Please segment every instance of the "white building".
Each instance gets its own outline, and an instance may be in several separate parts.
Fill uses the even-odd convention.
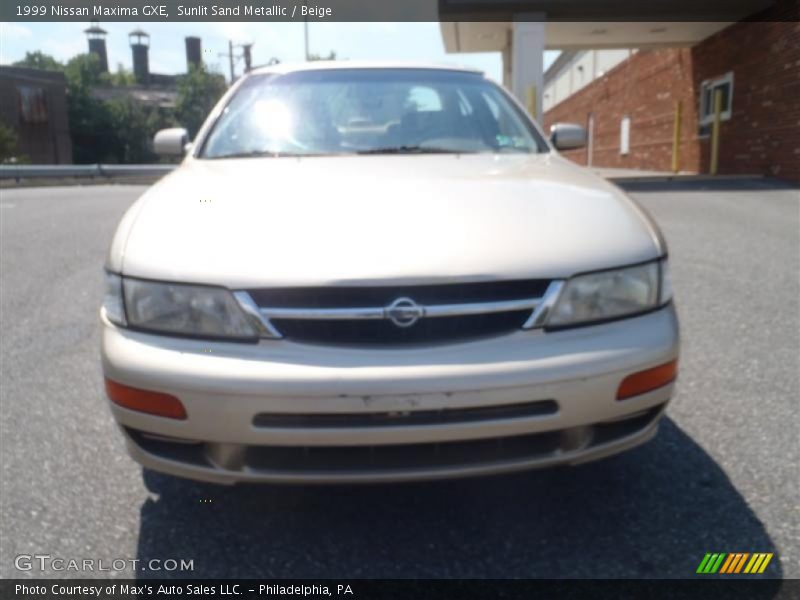
[[[545,112],[606,73],[635,53],[636,49],[605,49],[601,50],[571,51],[563,51],[544,73],[544,93],[542,99],[542,107]]]
[[[629,56],[632,48],[660,48],[692,46],[718,32],[743,16],[751,14],[772,0],[744,0],[730,3],[733,20],[703,21],[701,4],[687,0],[672,0],[684,20],[668,21],[650,21],[644,19],[650,10],[663,19],[663,3],[638,2],[626,5],[636,7],[640,20],[620,22],[602,21],[597,22],[569,20],[579,5],[599,11],[598,18],[611,15],[617,5],[598,0],[545,0],[535,3],[551,10],[534,13],[509,13],[499,9],[506,4],[486,0],[440,0],[440,28],[445,48],[448,53],[500,51],[503,58],[503,84],[518,97],[539,118],[546,108],[542,91],[545,87],[543,64],[544,50],[555,50],[579,54],[586,63],[576,63],[576,74],[572,77],[573,85],[586,85],[598,73],[606,71]],[[481,21],[456,21],[457,16],[470,7],[481,7],[483,12],[476,13],[487,19],[497,10],[497,15],[513,20]],[[699,11],[698,21],[685,21],[692,12],[692,7]],[[577,67],[582,65],[584,74],[581,84]]]

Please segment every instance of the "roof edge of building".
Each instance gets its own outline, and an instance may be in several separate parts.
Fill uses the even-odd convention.
[[[586,51],[582,50],[564,50],[547,69],[544,74],[544,85],[548,84],[555,79],[563,68],[568,64],[577,56]]]

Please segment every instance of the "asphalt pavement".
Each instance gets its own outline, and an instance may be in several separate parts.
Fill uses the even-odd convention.
[[[800,192],[773,181],[629,183],[631,194],[647,208],[662,227],[669,244],[683,343],[678,391],[656,440],[627,454],[589,465],[488,478],[419,484],[327,487],[269,486],[220,487],[182,481],[143,471],[128,458],[104,400],[100,368],[98,307],[102,296],[102,267],[113,230],[126,208],[145,188],[119,185],[0,189],[0,577],[79,577],[75,571],[17,571],[13,560],[20,554],[42,554],[69,559],[193,559],[193,572],[107,571],[96,576],[290,577],[493,578],[518,577],[691,577],[706,552],[775,552],[765,576],[800,578],[800,508],[798,504],[800,383]]]

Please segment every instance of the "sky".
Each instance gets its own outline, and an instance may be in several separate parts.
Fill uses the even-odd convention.
[[[228,39],[238,43],[255,42],[252,51],[254,65],[266,64],[273,57],[283,62],[302,61],[304,54],[303,23],[213,22],[128,23],[100,23],[108,31],[107,47],[110,70],[115,70],[120,63],[130,70],[132,66],[128,37],[130,31],[141,28],[150,34],[150,72],[169,74],[184,72],[186,68],[184,36],[201,36],[205,64],[228,75],[227,58],[219,55],[228,51]],[[438,23],[402,22],[379,23],[375,22],[352,23],[316,22],[309,24],[309,52],[326,55],[333,49],[338,58],[360,60],[397,60],[441,62],[479,68],[498,82],[502,76],[502,63],[500,53],[445,54]],[[64,62],[76,54],[87,52],[87,42],[83,31],[89,23],[4,23],[0,24],[0,64],[9,64],[24,57],[26,51],[40,50]],[[559,52],[545,52],[545,69],[557,56]],[[243,66],[240,60],[235,71],[240,75]]]

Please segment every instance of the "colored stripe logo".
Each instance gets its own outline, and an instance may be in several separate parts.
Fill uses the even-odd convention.
[[[773,557],[773,553],[706,553],[703,559],[697,568],[696,573],[701,574],[759,574],[764,572],[767,566]]]

